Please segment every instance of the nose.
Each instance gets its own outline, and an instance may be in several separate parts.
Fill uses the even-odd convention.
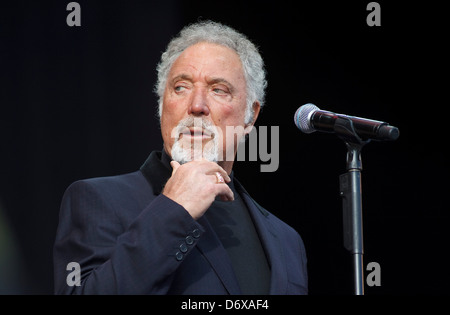
[[[189,106],[188,113],[189,115],[200,116],[205,115],[203,116],[208,116],[210,112],[209,109],[206,98],[206,93],[207,92],[202,89],[196,89],[194,92],[191,102]]]

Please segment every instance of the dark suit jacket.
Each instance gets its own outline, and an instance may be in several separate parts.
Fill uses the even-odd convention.
[[[205,217],[195,221],[183,207],[160,193],[171,172],[161,161],[161,153],[154,150],[139,171],[123,175],[77,181],[69,186],[63,197],[54,249],[55,294],[240,294],[240,289],[226,251]],[[305,248],[301,238],[297,232],[256,203],[235,178],[235,188],[241,195],[248,208],[268,259],[271,271],[270,294],[307,294],[307,272]],[[66,281],[72,269],[67,267],[71,261],[81,265],[81,280],[78,286]]]

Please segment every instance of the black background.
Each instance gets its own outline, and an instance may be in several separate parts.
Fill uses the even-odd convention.
[[[186,24],[203,19],[212,19],[229,25],[244,33],[259,46],[268,72],[267,101],[256,126],[280,126],[280,159],[278,171],[271,173],[260,173],[261,162],[236,162],[235,174],[259,203],[295,228],[302,235],[307,251],[311,295],[349,295],[353,293],[351,256],[342,246],[342,210],[338,178],[345,170],[345,144],[333,134],[303,134],[293,124],[293,115],[299,106],[311,102],[326,110],[389,122],[400,129],[400,138],[394,142],[371,142],[362,150],[363,172],[362,176],[365,262],[378,262],[381,267],[381,287],[365,287],[367,295],[448,294],[447,250],[449,213],[446,203],[449,171],[446,135],[447,98],[443,97],[448,85],[445,45],[443,8],[431,2],[412,4],[408,2],[377,1],[381,6],[381,27],[369,27],[366,22],[368,1],[251,2],[243,1],[209,2],[170,0],[160,1],[81,1],[81,27],[69,27],[66,23],[68,1],[9,1],[0,5],[0,221],[2,229],[0,294],[53,294],[52,251],[62,194],[71,182],[84,178],[119,174],[137,170],[151,151],[162,147],[153,88],[156,77],[156,65],[169,40]]]

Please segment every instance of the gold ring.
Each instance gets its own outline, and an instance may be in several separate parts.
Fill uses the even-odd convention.
[[[225,182],[223,177],[219,172],[215,172],[215,174],[217,178],[217,183],[220,184],[218,183],[223,183]]]

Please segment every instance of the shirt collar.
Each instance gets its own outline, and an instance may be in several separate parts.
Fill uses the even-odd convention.
[[[170,164],[171,159],[164,150],[160,151],[152,151],[148,158],[140,168],[140,169],[144,176],[147,180],[152,188],[155,195],[159,195],[162,191],[165,184],[171,175],[172,171]]]
[[[171,176],[172,172],[172,168],[170,165],[171,157],[163,150],[161,151],[153,151],[149,156],[140,169],[143,174],[153,189],[154,195],[159,195],[162,191],[166,182]],[[236,193],[234,182],[234,176],[233,171],[229,175],[232,181],[228,184],[233,192]]]

